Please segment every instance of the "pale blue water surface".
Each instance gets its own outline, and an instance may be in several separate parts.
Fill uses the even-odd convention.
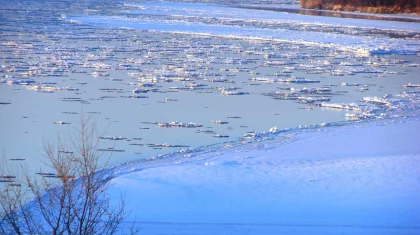
[[[42,163],[43,143],[54,140],[58,133],[64,136],[78,126],[79,114],[83,112],[97,123],[99,129],[105,136],[122,137],[127,139],[118,141],[101,140],[101,149],[112,148],[125,151],[113,153],[110,164],[143,159],[161,154],[229,141],[236,141],[249,131],[264,132],[275,126],[279,129],[296,127],[306,125],[346,121],[345,114],[352,111],[322,108],[289,100],[278,100],[270,98],[266,93],[279,91],[283,88],[316,88],[332,85],[332,94],[327,95],[333,103],[359,103],[363,97],[402,93],[405,89],[401,86],[410,83],[419,83],[419,40],[420,27],[418,23],[389,22],[310,16],[286,13],[232,8],[228,6],[163,2],[143,2],[139,3],[116,3],[119,8],[105,10],[96,5],[81,12],[77,9],[66,8],[40,13],[41,17],[27,21],[29,28],[22,28],[19,23],[31,15],[22,12],[15,16],[12,10],[3,9],[5,21],[1,26],[1,65],[0,102],[11,103],[0,105],[0,148],[6,158],[26,158],[25,164],[33,171],[46,170]],[[191,81],[158,82],[154,85],[155,90],[142,95],[149,97],[143,99],[127,98],[139,84],[135,76],[128,76],[129,72],[158,75],[175,71],[174,67],[194,69],[195,73],[217,73],[221,76],[207,75],[191,76]],[[320,66],[328,62],[340,69],[349,69],[338,64],[346,61],[353,63],[361,63],[360,67],[383,71],[376,73],[360,73],[344,76],[333,76],[329,74],[311,74],[295,68],[307,65]],[[289,84],[252,82],[251,77],[272,77],[276,73],[287,70],[290,66],[295,67],[291,75],[320,81],[314,84]],[[26,86],[6,84],[19,77],[33,79],[38,85],[42,82],[53,82],[56,87],[75,87],[79,91],[57,91],[46,93],[28,90]],[[25,74],[31,67],[42,67],[47,63],[65,64],[70,69],[58,77],[39,76],[35,73],[29,75]],[[201,128],[164,128],[143,122],[168,122],[173,121],[201,123]],[[396,109],[380,109],[377,113],[390,113],[411,107],[416,108],[417,103],[407,97],[408,101],[396,103]],[[249,94],[227,96],[221,95],[218,87],[236,87]],[[189,82],[205,84],[204,89],[175,90],[171,88],[187,86]],[[146,145],[165,143],[190,147],[155,149]],[[114,69],[122,64],[136,65],[139,69],[125,70]],[[90,74],[95,71],[110,73],[105,77],[94,77]],[[267,65],[272,60],[292,63],[276,66]],[[208,81],[226,77],[232,83],[221,83]],[[248,69],[249,72],[225,72],[230,69],[237,68]],[[213,130],[215,134],[195,133],[198,129]],[[64,102],[63,99],[78,97],[82,102]],[[229,121],[224,125],[214,125],[213,120]],[[171,52],[159,53],[166,48],[175,48],[175,55]],[[226,139],[213,138],[214,134],[229,135]],[[151,60],[150,64],[134,64],[135,60],[143,61]],[[69,126],[52,124],[58,121],[70,122]],[[338,86],[343,83],[357,83],[361,86]],[[374,65],[384,61],[393,62],[387,66]],[[117,92],[105,92],[100,89],[121,89]],[[386,53],[378,58],[370,53]],[[21,61],[24,65],[21,72],[17,67]],[[256,62],[248,63],[247,58],[255,58]],[[274,59],[264,59],[264,55],[272,55]],[[97,68],[82,66],[93,63]],[[176,101],[165,102],[165,97]],[[235,115],[242,118],[226,118]],[[369,87],[364,92],[360,87]]]

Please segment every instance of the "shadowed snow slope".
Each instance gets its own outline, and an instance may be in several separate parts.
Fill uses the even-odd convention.
[[[161,167],[151,168],[119,177],[113,180],[114,185],[111,194],[125,192],[128,208],[133,211],[132,216],[136,215],[144,234],[355,234],[420,234],[420,123],[417,119],[404,122],[381,124],[359,124],[355,126],[335,127],[309,131],[291,136],[297,140],[286,144],[260,144],[251,148],[222,152],[219,156],[200,161]]]

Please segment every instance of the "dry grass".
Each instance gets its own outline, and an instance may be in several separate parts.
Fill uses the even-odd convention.
[[[386,13],[390,14],[401,13],[413,13],[420,14],[420,0],[390,0],[386,1],[360,0],[351,1],[345,0],[300,0],[301,7],[311,9],[319,9],[339,11],[354,11],[370,13]]]

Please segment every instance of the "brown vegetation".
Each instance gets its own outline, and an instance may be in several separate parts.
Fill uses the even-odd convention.
[[[317,9],[333,10],[342,11],[356,11],[372,13],[420,13],[420,0],[300,0],[300,4],[302,8]]]
[[[0,185],[0,234],[102,234],[109,234],[122,233],[124,219],[128,216],[124,208],[124,201],[122,197],[118,205],[112,205],[107,189],[110,185],[108,179],[108,173],[104,168],[109,157],[105,156],[105,164],[101,164],[104,159],[98,151],[99,137],[95,125],[81,116],[80,130],[76,130],[76,137],[70,137],[68,146],[60,137],[55,144],[48,143],[43,147],[47,163],[53,172],[45,173],[38,173],[37,177],[30,175],[22,165],[11,166],[6,160],[0,166],[0,175],[7,175],[11,182]],[[139,231],[132,226],[128,233],[133,234]]]

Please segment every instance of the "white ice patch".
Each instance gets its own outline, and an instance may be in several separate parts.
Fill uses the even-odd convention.
[[[405,123],[379,124],[363,124],[301,133],[294,137],[301,140],[284,145],[271,144],[252,148],[252,145],[223,152],[207,160],[151,168],[115,178],[111,194],[126,192],[127,204],[139,221],[145,221],[151,232],[161,231],[160,223],[184,224],[183,232],[190,231],[195,223],[205,230],[208,226],[216,228],[222,224],[232,224],[232,234],[241,234],[240,227],[254,225],[259,229],[268,223],[275,227],[273,231],[293,231],[293,227],[327,227],[344,234],[357,226],[360,230],[357,234],[367,233],[371,234],[389,231],[398,227],[400,234],[409,234],[418,230],[418,221],[420,221],[420,194],[417,190],[420,186],[420,147],[417,142],[420,137],[420,121],[412,120]],[[309,231],[317,231],[313,228]]]

